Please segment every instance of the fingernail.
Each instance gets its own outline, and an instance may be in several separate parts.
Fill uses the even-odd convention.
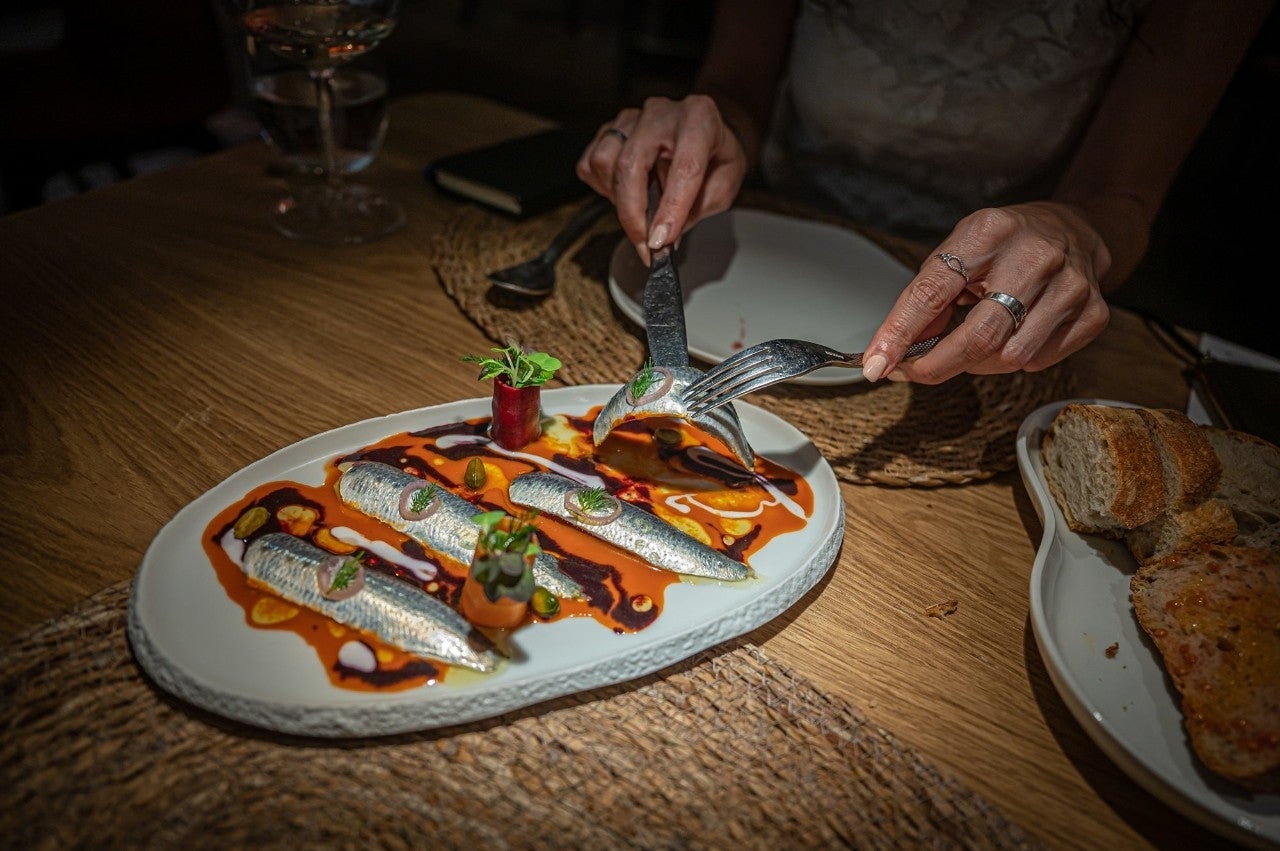
[[[875,382],[881,378],[887,366],[887,359],[882,355],[877,353],[872,355],[865,360],[862,368],[864,377],[871,382]]]
[[[642,242],[638,242],[633,244],[639,258],[647,265],[649,261],[649,247]]]
[[[670,229],[666,223],[661,223],[656,226],[651,233],[649,239],[649,248],[656,250],[662,248],[666,241]]]

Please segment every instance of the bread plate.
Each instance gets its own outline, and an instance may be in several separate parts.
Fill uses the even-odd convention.
[[[1209,772],[1199,763],[1185,734],[1179,696],[1164,668],[1160,654],[1137,623],[1129,600],[1129,579],[1138,568],[1123,542],[1072,532],[1048,488],[1040,453],[1041,437],[1059,410],[1072,402],[1137,407],[1125,402],[1089,399],[1072,399],[1046,404],[1029,415],[1018,430],[1016,451],[1020,472],[1044,528],[1030,578],[1030,618],[1037,645],[1055,687],[1073,715],[1100,749],[1136,782],[1172,808],[1224,837],[1259,848],[1280,843],[1280,795],[1253,794]]]
[[[518,633],[516,660],[498,672],[397,692],[348,691],[333,687],[317,655],[295,634],[254,629],[220,584],[200,539],[215,514],[258,485],[279,480],[322,485],[325,463],[386,436],[489,415],[492,398],[476,398],[366,420],[307,438],[248,465],[183,508],[155,537],[135,577],[129,606],[128,636],[139,664],[164,690],[216,714],[278,732],[334,738],[384,735],[435,728],[484,719],[552,698],[641,677],[760,626],[785,611],[818,582],[834,562],[843,538],[844,504],[833,471],[812,443],[788,422],[749,404],[737,405],[745,432],[758,453],[804,476],[813,489],[814,509],[806,527],[773,540],[750,558],[758,577],[743,584],[685,580],[668,589],[664,616],[639,633],[619,635],[583,617],[536,625]],[[613,397],[615,385],[588,385],[543,391],[544,412],[581,414]]]

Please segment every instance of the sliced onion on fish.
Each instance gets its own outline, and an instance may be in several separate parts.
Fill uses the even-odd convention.
[[[516,478],[510,483],[509,496],[512,502],[559,518],[603,540],[640,557],[653,566],[682,574],[726,581],[740,581],[753,575],[749,567],[717,551],[646,511],[620,500],[621,514],[614,522],[601,525],[585,522],[565,506],[566,494],[581,487],[578,483],[554,473],[530,472]]]
[[[423,484],[420,480],[409,484],[402,490],[398,506],[401,517],[409,521],[424,520],[436,512],[440,506],[439,487],[429,484]],[[414,509],[413,505],[418,493],[432,487],[436,488],[427,505],[420,509]]]
[[[622,510],[621,500],[610,494],[604,493],[605,507],[597,509],[586,509],[582,507],[580,497],[587,488],[579,487],[574,490],[566,491],[563,502],[564,506],[574,517],[583,522],[593,525],[601,525],[613,522],[621,516]]]
[[[627,386],[625,397],[627,402],[634,407],[644,406],[655,401],[668,393],[673,385],[673,376],[669,368],[654,365],[651,369],[654,379],[648,389],[637,397],[634,393],[631,384]]]
[[[373,634],[386,643],[415,656],[484,673],[496,671],[502,659],[492,642],[449,606],[414,585],[373,571],[366,571],[363,590],[344,600],[327,599],[318,588],[317,570],[331,558],[328,552],[286,533],[270,533],[254,540],[247,548],[241,563],[245,573],[287,600],[327,616],[348,627]]]

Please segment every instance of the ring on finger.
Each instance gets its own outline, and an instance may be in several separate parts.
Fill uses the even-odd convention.
[[[621,130],[615,127],[609,127],[603,132],[602,137],[613,136],[620,140],[620,142],[625,143],[628,138],[627,134]]]
[[[969,275],[962,259],[956,255],[945,252],[937,255],[937,258],[941,260],[949,269],[960,274],[967,283],[969,282]]]
[[[994,291],[985,294],[984,299],[989,299],[998,303],[1009,312],[1014,321],[1014,332],[1018,330],[1025,319],[1027,312],[1025,305],[1018,298],[1003,292]]]

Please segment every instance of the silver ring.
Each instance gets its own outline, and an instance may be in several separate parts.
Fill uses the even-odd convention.
[[[943,252],[936,256],[950,269],[960,274],[968,284],[969,276],[964,263],[961,258],[953,254]]]
[[[1016,332],[1025,319],[1027,311],[1025,305],[1014,296],[1001,292],[989,292],[983,298],[995,301],[1008,310],[1014,321],[1014,331]]]
[[[614,136],[624,143],[627,141],[628,137],[623,131],[615,127],[609,127],[603,132],[603,136]]]

